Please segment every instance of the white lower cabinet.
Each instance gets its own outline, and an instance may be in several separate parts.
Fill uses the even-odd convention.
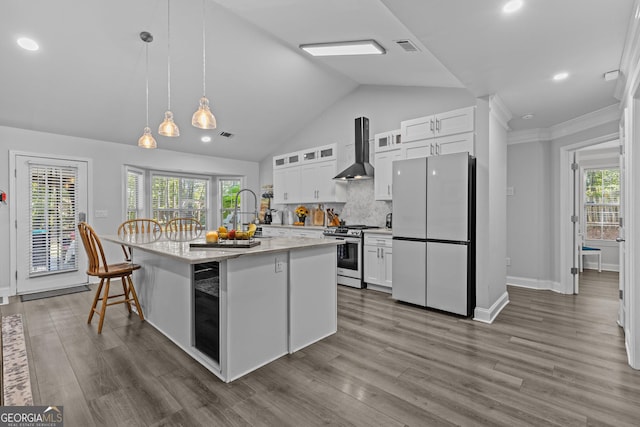
[[[387,292],[391,292],[392,286],[392,236],[366,233],[364,245],[364,280],[370,288]]]
[[[262,225],[262,235],[268,237],[299,237],[320,238],[324,237],[322,228],[307,228],[303,226],[297,227],[290,227],[274,226]]]

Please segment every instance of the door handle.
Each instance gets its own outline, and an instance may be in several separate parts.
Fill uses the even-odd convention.
[[[380,248],[381,255],[381,259],[384,259],[384,249],[382,248]]]
[[[625,242],[625,239],[620,237],[618,237],[614,240],[619,243],[624,242]]]
[[[390,190],[390,186],[388,183],[388,195],[392,194],[391,193]]]

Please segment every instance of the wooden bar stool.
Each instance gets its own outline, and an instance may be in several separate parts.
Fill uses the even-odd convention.
[[[94,313],[98,313],[100,318],[98,328],[98,333],[101,333],[104,321],[107,306],[118,304],[126,304],[129,313],[131,313],[131,303],[134,303],[141,321],[144,321],[144,316],[135,291],[131,277],[133,272],[141,267],[140,266],[129,262],[114,264],[107,264],[106,259],[100,239],[92,228],[85,221],[78,224],[79,232],[88,257],[89,264],[87,274],[90,276],[100,277],[100,282],[95,295],[87,323],[91,323]],[[121,278],[123,289],[123,294],[109,295],[110,284],[111,278]],[[108,299],[123,297],[122,299],[111,302]],[[99,310],[96,307],[99,300],[103,301]]]
[[[133,241],[137,243],[148,243],[156,241],[162,237],[162,226],[155,219],[138,218],[140,219],[133,219],[123,222],[118,228],[117,235],[124,241]],[[132,263],[132,248],[123,244],[121,246],[127,261]]]
[[[168,239],[176,241],[188,241],[200,237],[203,231],[203,225],[195,218],[173,218],[167,222],[165,233]]]

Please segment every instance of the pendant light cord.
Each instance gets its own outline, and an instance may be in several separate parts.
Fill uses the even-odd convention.
[[[148,47],[148,42],[145,43],[146,63],[146,127],[149,127],[149,84],[148,71],[149,67],[148,66],[149,62]]]
[[[205,16],[205,0],[202,0],[202,8],[203,12],[202,13],[203,17],[202,24],[203,46],[203,97],[206,97],[206,77],[205,79],[206,73],[206,35],[205,30],[206,24],[205,26],[206,21]]]
[[[168,38],[167,41],[168,51],[167,55],[168,59],[167,63],[168,65],[168,107],[168,111],[171,111],[171,67],[170,62],[171,64],[170,55],[171,50],[170,43],[171,38],[170,35],[170,0],[167,0],[167,21],[168,25],[167,34]]]

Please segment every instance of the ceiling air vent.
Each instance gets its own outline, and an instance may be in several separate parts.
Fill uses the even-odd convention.
[[[416,52],[420,50],[418,48],[412,41],[408,40],[396,40],[395,43],[401,47],[404,51],[409,52]]]
[[[225,131],[221,131],[219,135],[227,138],[232,138],[234,135],[231,133]]]

